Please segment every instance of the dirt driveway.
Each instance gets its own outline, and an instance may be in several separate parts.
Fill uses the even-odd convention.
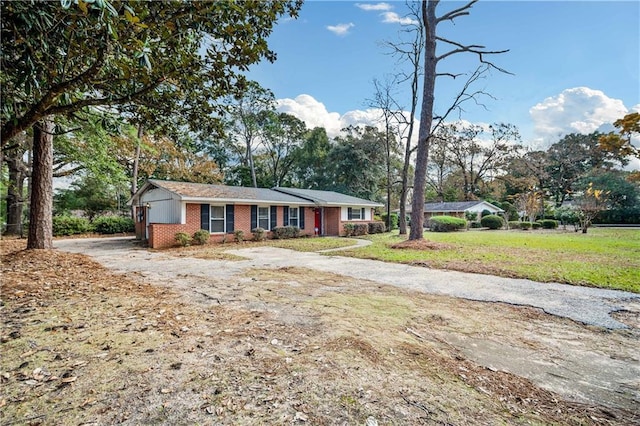
[[[539,386],[559,394],[569,400],[621,408],[640,414],[640,296],[630,293],[532,282],[390,264],[372,261],[262,247],[236,250],[232,252],[247,259],[238,261],[218,261],[175,256],[172,252],[153,252],[136,248],[130,239],[84,239],[55,241],[59,250],[88,254],[109,269],[177,290],[193,303],[215,302],[235,305],[242,308],[269,311],[285,322],[302,323],[310,321],[309,312],[300,306],[311,306],[330,316],[338,311],[357,316],[360,308],[370,313],[380,311],[380,321],[394,321],[404,317],[401,327],[405,333],[454,347],[466,358],[493,371],[504,371],[529,379]],[[378,301],[354,309],[359,300],[343,297],[355,286]],[[416,308],[421,293],[430,294],[425,310]],[[327,285],[327,274],[345,277]],[[355,334],[368,335],[377,331],[361,329]],[[405,318],[406,312],[413,312],[412,316]]]

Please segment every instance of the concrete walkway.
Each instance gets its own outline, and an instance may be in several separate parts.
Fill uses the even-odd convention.
[[[249,259],[244,261],[217,261],[188,258],[176,258],[167,256],[161,252],[152,252],[136,247],[131,238],[88,239],[57,240],[54,245],[61,250],[88,254],[104,265],[123,272],[138,272],[148,276],[167,277],[179,271],[206,276],[213,270],[217,273],[230,276],[252,267],[270,268],[291,267],[301,267],[368,280],[431,294],[438,294],[480,301],[500,302],[539,308],[550,314],[572,319],[581,323],[613,329],[626,328],[624,324],[611,317],[610,313],[621,310],[640,311],[640,295],[628,292],[598,289],[550,283],[540,283],[528,280],[504,278],[486,275],[440,270],[318,253],[305,253],[270,247],[260,247],[233,250],[229,252]]]

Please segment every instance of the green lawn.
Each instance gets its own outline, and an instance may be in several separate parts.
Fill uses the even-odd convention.
[[[558,231],[496,231],[480,230],[446,233],[425,232],[425,239],[446,244],[445,248],[432,250],[392,249],[392,245],[405,240],[396,233],[367,236],[374,243],[367,247],[343,251],[341,255],[381,260],[390,262],[419,264],[437,268],[458,270],[530,279],[545,282],[556,282],[624,290],[640,293],[640,230],[591,228],[587,234]]]

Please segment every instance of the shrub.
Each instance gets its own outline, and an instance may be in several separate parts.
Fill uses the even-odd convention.
[[[523,230],[527,230],[531,229],[532,225],[531,222],[520,222],[520,228]]]
[[[509,228],[512,229],[522,229],[521,224],[523,222],[517,221],[509,221],[508,224]]]
[[[234,240],[239,243],[244,241],[244,231],[240,230],[235,230],[234,233]]]
[[[176,242],[183,247],[189,246],[192,240],[191,236],[186,233],[182,232],[177,232],[174,237]]]
[[[345,236],[349,237],[355,235],[355,224],[351,223],[347,223],[343,225],[343,227],[345,232]]]
[[[368,234],[373,234],[382,233],[386,232],[386,226],[385,222],[379,221],[375,221],[377,222],[369,222],[368,225]],[[396,217],[396,222],[397,220],[397,215]],[[393,220],[392,218],[392,222],[393,224]],[[392,229],[396,229],[394,228],[392,227]],[[392,217],[393,219],[393,214]]]
[[[273,229],[273,239],[289,239],[296,238],[300,236],[300,228],[291,226],[286,226],[282,227],[277,227]]]
[[[94,219],[92,223],[95,232],[102,234],[110,234],[132,232],[135,230],[135,224],[132,218],[116,216],[101,216]]]
[[[434,232],[450,232],[466,228],[467,223],[465,219],[444,215],[446,216],[434,216],[430,218],[430,230]]]
[[[53,216],[53,225],[52,230],[54,236],[66,236],[86,233],[91,231],[92,229],[91,225],[88,219],[84,218],[62,215],[62,216]]]
[[[474,229],[477,229],[482,227],[480,221],[471,221],[470,223],[470,227]]]
[[[488,209],[484,209],[481,213],[481,218],[483,218],[489,215],[493,215],[492,214]]]
[[[465,218],[469,221],[476,221],[478,216],[478,212],[465,211]]]
[[[550,219],[545,219],[540,221],[542,228],[547,229],[555,229],[558,227],[558,223],[556,220]]]
[[[495,230],[495,229],[499,229],[503,226],[504,222],[502,218],[496,215],[488,215],[481,218],[481,225],[484,227]]]
[[[356,236],[367,235],[369,228],[368,223],[345,223],[344,226],[345,236]]]
[[[260,227],[258,227],[252,230],[253,237],[253,240],[258,242],[266,240],[266,233],[264,229]]]
[[[540,229],[542,226],[543,225],[539,222],[537,221],[532,223],[532,227],[535,231],[535,229]]]
[[[390,228],[388,231],[394,230],[399,228],[398,227],[399,219],[398,214],[392,213],[390,216]],[[387,214],[383,214],[381,217],[383,223],[386,225],[387,221]],[[373,232],[369,231],[369,233],[376,233],[378,232]]]
[[[209,231],[205,230],[199,230],[194,233],[193,237],[193,241],[194,241],[198,244],[203,245],[208,243],[210,238],[210,234]]]

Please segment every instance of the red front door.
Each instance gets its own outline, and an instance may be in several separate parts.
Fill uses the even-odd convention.
[[[315,235],[321,235],[322,233],[321,220],[321,210],[320,208],[316,208],[314,212],[315,212],[315,226],[314,224],[315,231]]]

